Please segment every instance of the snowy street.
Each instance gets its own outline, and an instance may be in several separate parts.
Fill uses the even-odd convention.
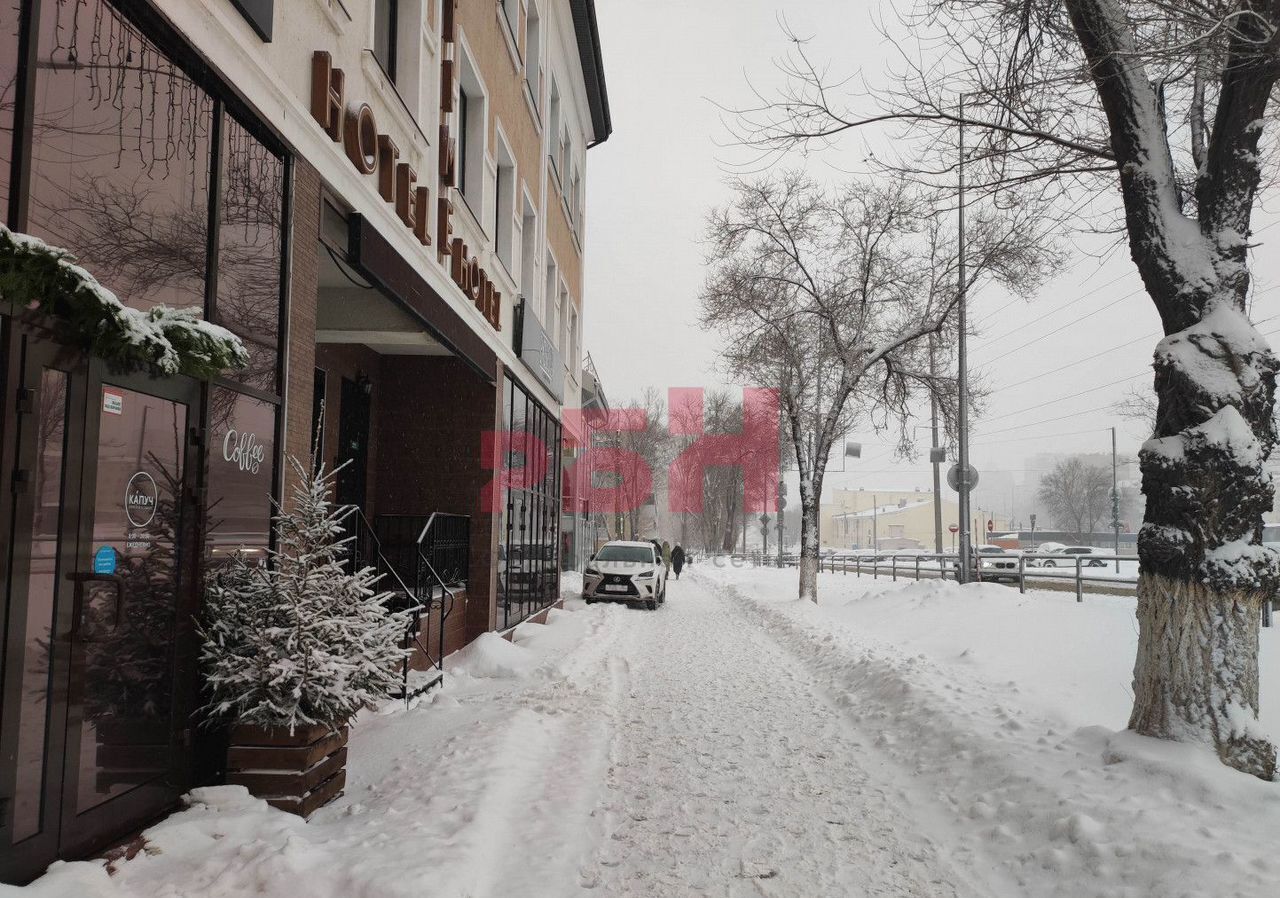
[[[345,796],[304,823],[226,786],[197,791],[195,806],[148,831],[146,851],[107,877],[98,863],[59,864],[32,888],[36,895],[229,896],[633,896],[1274,895],[1280,884],[1272,837],[1280,823],[1280,800],[1267,785],[1222,767],[1205,749],[1147,742],[1122,734],[1133,629],[1130,599],[1109,596],[1078,605],[1068,596],[938,582],[896,584],[823,574],[820,606],[794,600],[794,572],[724,568],[702,563],[671,583],[668,602],[656,613],[570,601],[544,625],[522,624],[512,644],[491,633],[453,657],[448,686],[408,711],[393,705],[361,719],[352,736],[351,775]],[[1263,633],[1264,692],[1275,699],[1277,638]]]
[[[811,672],[750,619],[734,596],[701,578],[688,577],[672,586],[668,610],[638,622],[619,640],[617,662],[626,692],[618,706],[618,728],[603,806],[607,836],[597,854],[598,881],[607,895],[854,895],[967,894],[950,886],[956,875],[898,804],[899,796],[875,776],[879,762],[834,706]]]

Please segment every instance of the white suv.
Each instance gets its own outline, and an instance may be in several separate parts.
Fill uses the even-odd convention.
[[[583,599],[589,604],[599,601],[624,602],[628,604],[643,603],[649,610],[655,610],[658,604],[666,601],[667,570],[654,545],[649,542],[609,541],[591,558],[584,571]]]

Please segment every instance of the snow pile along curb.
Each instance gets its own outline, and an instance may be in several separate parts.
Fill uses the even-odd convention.
[[[598,800],[612,727],[608,714],[613,690],[607,660],[623,619],[622,608],[583,608],[579,611],[551,611],[545,624],[520,624],[509,641],[491,632],[446,660],[446,685],[410,705],[390,703],[378,714],[362,714],[352,732],[346,792],[337,802],[319,810],[309,821],[273,809],[235,785],[197,789],[188,796],[189,807],[144,832],[145,850],[132,859],[117,862],[110,877],[102,861],[60,863],[25,890],[0,886],[0,896],[62,898],[295,896],[318,898],[467,898],[480,895],[547,894],[546,883],[573,882],[590,840],[590,810]]]

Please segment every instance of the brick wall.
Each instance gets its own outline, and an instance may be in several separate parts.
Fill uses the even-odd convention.
[[[300,159],[295,167],[295,177],[284,446],[287,454],[303,459],[309,458],[315,367],[326,369],[327,386],[324,458],[331,463],[336,456],[342,378],[366,375],[373,383],[366,514],[414,514],[437,511],[471,516],[471,552],[468,588],[446,623],[448,650],[455,649],[496,626],[496,571],[499,517],[485,512],[481,497],[494,472],[481,464],[481,435],[499,430],[499,388],[483,380],[466,364],[453,357],[381,356],[362,346],[315,344],[321,196],[321,181],[316,171]],[[496,384],[503,383],[500,364],[493,373]],[[286,496],[293,475],[286,471]]]
[[[482,380],[464,363],[451,357],[384,356],[377,385],[384,395],[397,397],[394,407],[385,402],[377,416],[379,454],[373,493],[380,514],[414,514],[435,511],[471,516],[471,544],[466,609],[455,608],[450,625],[464,620],[466,641],[496,627],[496,565],[499,517],[485,511],[482,498],[495,473],[481,463],[481,434],[499,430],[498,388]],[[502,383],[501,371],[496,372],[496,383]]]
[[[318,272],[320,196],[321,181],[317,171],[301,159],[296,159],[294,166],[294,188],[292,205],[291,260],[288,305],[288,345],[286,353],[287,378],[285,400],[284,448],[286,458],[308,459],[310,452]],[[293,481],[293,471],[286,462],[284,496],[289,497]]]

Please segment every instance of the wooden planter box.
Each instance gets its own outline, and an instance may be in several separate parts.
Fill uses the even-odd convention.
[[[264,799],[274,807],[306,817],[341,794],[345,784],[348,730],[346,724],[335,730],[323,725],[296,728],[292,735],[287,729],[237,725],[231,729],[231,743],[228,750],[227,783],[245,786],[253,795]]]

